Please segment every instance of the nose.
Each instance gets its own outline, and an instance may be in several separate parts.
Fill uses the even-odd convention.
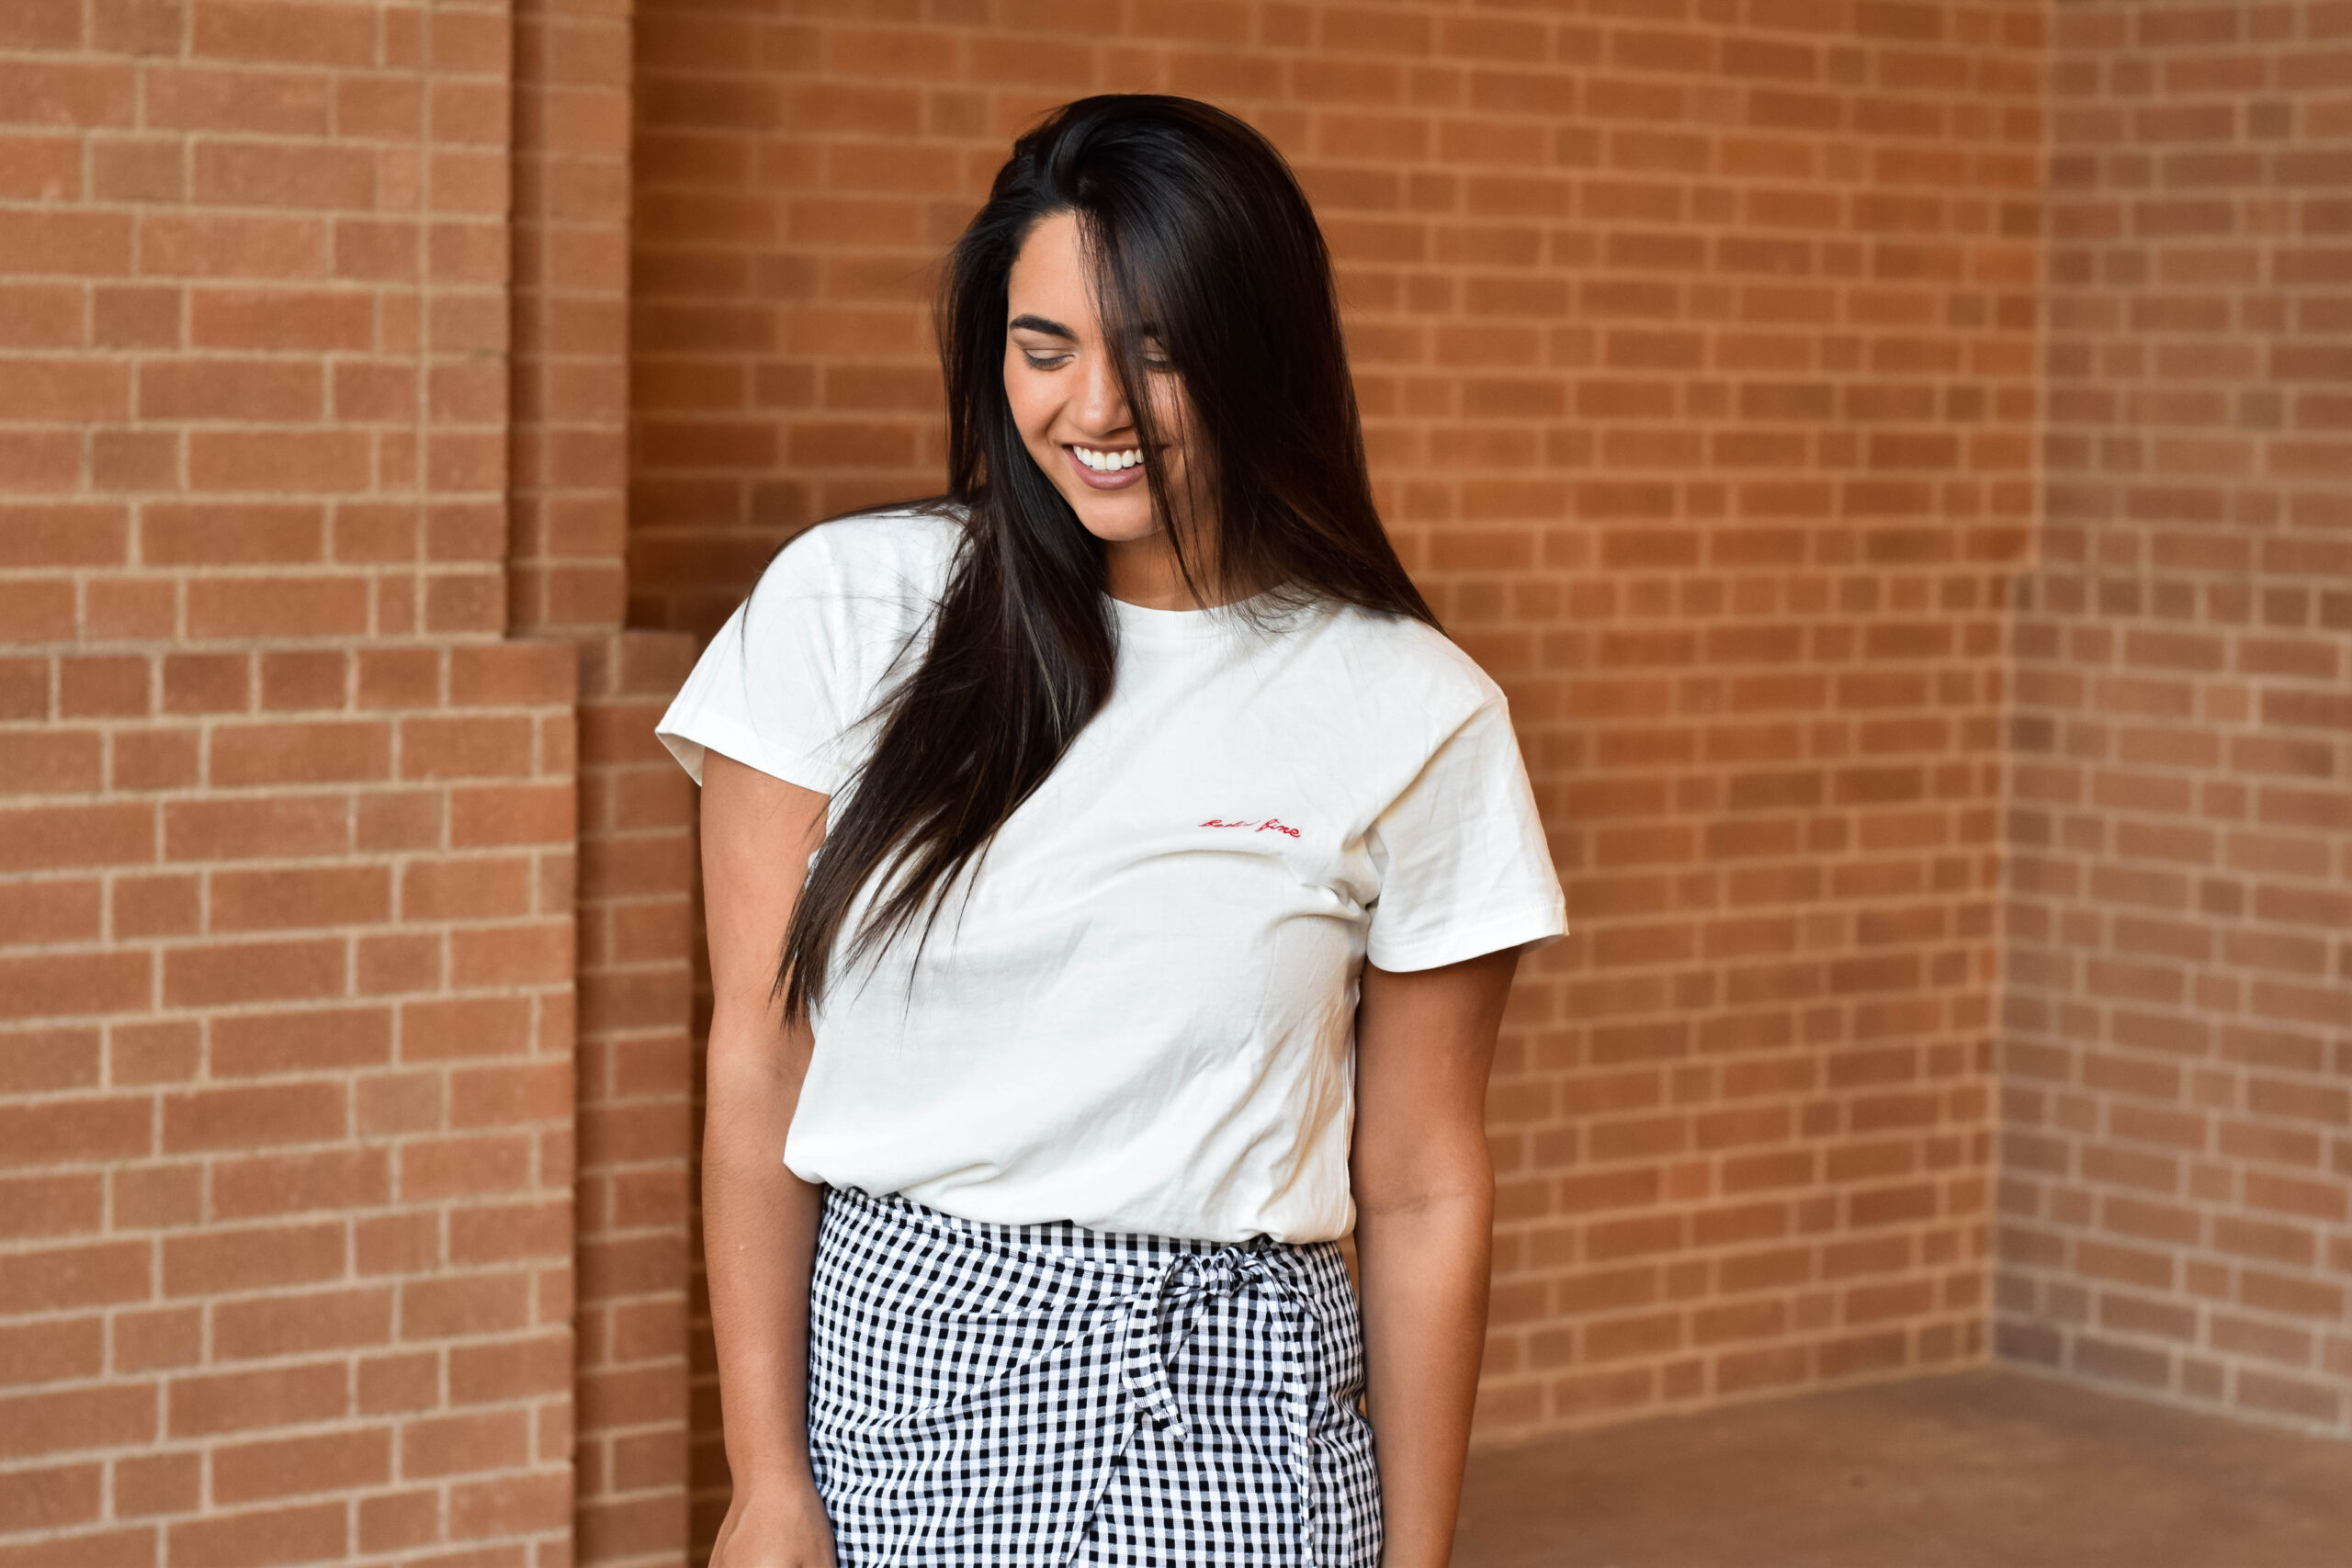
[[[1123,388],[1106,356],[1096,355],[1084,357],[1084,382],[1074,412],[1088,434],[1105,438],[1127,428],[1132,417]]]

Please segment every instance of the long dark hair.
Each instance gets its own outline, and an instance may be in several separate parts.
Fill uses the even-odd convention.
[[[1161,446],[1138,361],[1147,330],[1190,400],[1186,465],[1200,495],[1170,498],[1154,464],[1145,465],[1155,515],[1175,543],[1180,572],[1204,604],[1253,594],[1253,612],[1332,601],[1436,624],[1385,536],[1373,502],[1328,253],[1308,205],[1280,153],[1243,120],[1197,101],[1158,95],[1109,95],[1067,104],[1022,138],[948,259],[936,310],[949,417],[949,491],[937,503],[964,516],[964,536],[922,657],[870,716],[879,732],[807,875],[776,977],[787,1017],[799,1018],[826,992],[834,944],[862,889],[880,878],[847,957],[853,964],[923,918],[926,936],[945,892],[1049,773],[1111,693],[1115,643],[1101,546],[1034,461],[1012,416],[1003,384],[1009,274],[1024,239],[1042,218],[1067,211],[1078,219],[1112,359],[1147,453]],[[1193,549],[1170,519],[1214,518],[1213,549]]]

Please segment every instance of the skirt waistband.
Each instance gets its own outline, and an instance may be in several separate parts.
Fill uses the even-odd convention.
[[[1067,1220],[1015,1224],[975,1220],[947,1213],[896,1192],[878,1195],[855,1187],[827,1186],[827,1201],[835,1201],[927,1231],[945,1242],[1034,1254],[1048,1254],[1070,1260],[1126,1269],[1159,1268],[1179,1256],[1226,1253],[1243,1255],[1287,1254],[1303,1256],[1338,1246],[1336,1242],[1288,1243],[1260,1234],[1238,1243],[1176,1236],[1155,1233],[1098,1230]]]

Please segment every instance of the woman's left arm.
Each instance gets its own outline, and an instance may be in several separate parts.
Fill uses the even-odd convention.
[[[1381,1482],[1385,1540],[1382,1568],[1443,1568],[1450,1557],[1487,1325],[1494,1182],[1485,1131],[1485,1097],[1498,1033],[1519,953],[1510,948],[1442,967],[1403,973],[1363,968],[1356,1027],[1356,1108],[1350,1165],[1367,1360],[1367,1402]]]

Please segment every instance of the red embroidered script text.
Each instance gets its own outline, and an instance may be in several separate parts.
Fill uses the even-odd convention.
[[[1247,820],[1229,820],[1212,818],[1203,822],[1200,826],[1213,828],[1250,828],[1259,831],[1273,830],[1295,839],[1301,836],[1301,829],[1280,823],[1279,819],[1270,818],[1261,821]]]

